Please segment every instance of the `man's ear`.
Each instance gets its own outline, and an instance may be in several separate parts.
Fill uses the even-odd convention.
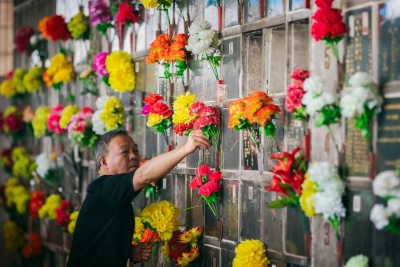
[[[103,166],[104,166],[104,168],[108,169],[107,163],[105,155],[102,155],[99,160],[100,161],[100,165]]]

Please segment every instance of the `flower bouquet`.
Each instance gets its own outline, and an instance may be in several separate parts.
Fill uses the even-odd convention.
[[[51,158],[45,153],[40,153],[36,158],[36,163],[37,167],[36,169],[36,173],[47,182],[52,183],[56,182],[56,171],[57,167],[55,161]]]
[[[110,85],[108,81],[109,77],[109,74],[106,68],[106,59],[108,55],[108,53],[106,52],[98,52],[94,57],[92,66],[97,75],[97,77],[101,78],[101,82],[102,80],[109,88],[110,86]]]
[[[42,252],[42,249],[43,241],[38,233],[34,232],[32,232],[28,234],[27,241],[23,246],[21,250],[21,253],[24,258],[28,259],[36,257]]]
[[[200,266],[200,258],[199,260],[200,252],[200,242],[199,238],[202,236],[203,228],[198,226],[187,231],[183,232],[178,230],[173,232],[173,237],[169,240],[164,242],[162,249],[162,254],[164,258],[168,261],[172,261],[176,266],[186,266],[190,264],[190,266]]]
[[[29,213],[32,220],[37,220],[38,218],[38,212],[40,208],[44,205],[45,201],[45,196],[43,191],[33,191],[31,195],[29,205]]]
[[[339,63],[339,56],[337,44],[339,43],[348,32],[347,27],[343,21],[343,17],[340,9],[336,9],[332,7],[333,0],[318,0],[314,3],[320,8],[314,13],[313,17],[314,21],[311,28],[311,35],[316,41],[323,40],[331,49],[332,54]]]
[[[106,37],[108,42],[107,29],[114,26],[112,24],[112,19],[110,7],[108,6],[104,0],[93,0],[89,2],[89,14],[90,22],[91,26],[96,28],[96,30],[100,32],[102,35]]]
[[[254,266],[260,267],[263,266],[267,266],[270,262],[266,255],[266,250],[264,244],[258,240],[250,239],[241,242],[235,249],[236,256],[233,260],[232,265],[233,267]]]
[[[81,112],[73,115],[71,118],[69,123],[67,127],[68,132],[75,144],[77,144],[82,148],[94,148],[98,135],[93,131],[92,118],[94,111],[88,106],[82,108]]]
[[[342,217],[345,217],[345,209],[342,202],[342,198],[344,194],[345,186],[339,175],[335,166],[328,162],[315,162],[310,165],[307,173],[305,176],[306,178],[301,186],[302,190],[300,198],[300,204],[302,209],[307,217],[311,217],[319,214],[323,215],[324,219],[332,224],[337,240],[340,241],[339,228],[339,222]]]
[[[13,191],[15,187],[20,186],[20,183],[18,179],[14,177],[11,177],[6,180],[5,189],[5,202],[6,206],[8,209],[12,209],[15,208],[15,203],[14,198]]]
[[[35,138],[40,138],[45,134],[49,134],[48,129],[48,124],[47,124],[49,116],[50,116],[51,112],[50,108],[46,106],[39,106],[35,111],[35,113],[34,117],[32,121],[32,125]]]
[[[46,198],[46,201],[44,205],[40,208],[38,212],[39,216],[40,219],[48,218],[51,220],[55,220],[57,215],[56,213],[56,209],[60,207],[61,203],[61,196],[57,194],[52,194]]]
[[[20,96],[17,92],[16,86],[14,85],[13,80],[13,71],[12,71],[8,73],[5,79],[1,84],[0,87],[0,95],[1,95],[9,99],[15,99],[19,97]]]
[[[19,54],[28,53],[26,54],[30,55],[32,48],[30,44],[30,38],[35,34],[35,30],[32,27],[28,26],[24,26],[19,29],[15,38],[14,43]]]
[[[389,231],[394,234],[400,233],[400,169],[397,169],[397,171],[384,171],[377,175],[373,182],[373,190],[374,194],[384,199],[387,203],[386,207],[382,204],[375,204],[371,211],[370,216],[370,220],[374,223],[375,227],[379,230],[383,229]]]
[[[96,104],[97,109],[93,115],[91,120],[93,125],[93,131],[98,135],[102,135],[108,131],[116,129],[121,129],[125,121],[124,110],[121,103],[121,100],[115,97],[106,96],[102,96],[97,99]]]
[[[212,170],[210,168],[207,164],[203,164],[195,170],[196,177],[191,180],[189,185],[192,190],[198,189],[198,193],[204,200],[216,218],[219,219],[219,210],[218,206],[220,197],[220,192],[222,188],[222,176],[221,172]]]
[[[28,208],[30,197],[30,191],[27,189],[22,185],[18,184],[13,187],[11,192],[12,196],[12,201],[15,206],[17,212],[21,214],[25,214]]]
[[[250,137],[259,152],[260,143],[253,134],[251,130],[253,123],[258,123],[260,129],[263,129],[265,135],[271,138],[277,151],[280,151],[275,135],[276,127],[272,121],[277,113],[281,111],[277,105],[273,104],[273,99],[264,92],[260,91],[256,91],[249,96],[245,98],[234,101],[227,107],[230,115],[228,119],[228,127],[235,130],[240,130],[244,129],[247,130]]]
[[[59,15],[55,15],[53,16],[46,16],[40,20],[38,24],[38,28],[39,32],[41,32],[45,39],[50,39],[54,42],[59,41],[66,41],[70,39],[71,38],[71,34],[68,29],[67,25],[63,16]]]
[[[162,133],[165,139],[166,145],[169,145],[168,134],[167,136],[167,131],[172,125],[171,121],[172,111],[168,106],[168,105],[161,101],[162,96],[158,94],[149,94],[143,101],[145,105],[142,110],[142,114],[148,117],[147,126],[153,128],[156,133]]]
[[[61,117],[64,107],[60,105],[58,105],[53,107],[52,107],[50,111],[50,115],[48,115],[47,124],[47,125],[49,132],[53,132],[60,136],[61,135],[66,133],[66,130],[62,128],[61,129],[60,122]]]
[[[37,167],[36,163],[31,159],[31,157],[25,149],[21,147],[17,147],[12,150],[12,162],[13,160],[12,174],[15,176],[27,179],[29,180],[32,176],[32,173]]]
[[[79,214],[79,211],[74,211],[70,214],[69,219],[70,221],[67,228],[68,228],[68,232],[71,234],[73,234],[76,226],[76,222]]]
[[[68,83],[73,79],[75,74],[73,65],[67,58],[65,54],[59,53],[51,58],[50,67],[46,69],[43,75],[43,80],[48,88],[52,87],[56,90],[60,90],[62,83]]]
[[[220,65],[221,56],[220,55],[220,51],[218,48],[222,41],[218,37],[218,31],[211,29],[212,25],[209,21],[193,22],[189,28],[189,36],[188,43],[186,46],[187,51],[191,51],[195,55],[201,60],[207,60],[214,74],[217,81],[219,80],[219,77],[217,69]]]
[[[15,87],[17,94],[22,96],[26,94],[27,92],[27,90],[23,81],[24,80],[24,76],[27,74],[27,70],[22,68],[16,68],[13,74],[12,81]]]
[[[73,211],[74,205],[69,201],[65,200],[61,200],[60,205],[59,207],[55,209],[56,216],[55,219],[56,222],[64,231],[68,231],[68,227],[70,222],[70,215]]]
[[[130,91],[134,90],[135,86],[135,76],[134,67],[131,55],[126,52],[122,51],[114,51],[106,57],[106,69],[109,74],[109,78],[108,81],[112,89],[119,92],[123,92]]]
[[[135,4],[130,1],[131,0],[127,0],[120,4],[115,4],[113,5],[111,10],[115,13],[116,13],[116,23],[122,25],[127,25],[128,27],[136,23],[137,21],[137,13],[135,9]]]
[[[16,106],[10,106],[4,111],[3,116],[4,123],[3,125],[3,129],[4,133],[11,135],[12,139],[14,142],[21,138],[22,136],[22,132],[24,128],[24,123],[22,119],[22,115],[20,111],[19,112]]]
[[[23,78],[23,83],[27,91],[30,93],[38,92],[43,88],[44,84],[42,79],[44,71],[41,67],[35,66],[31,68],[30,68]]]
[[[4,223],[4,235],[5,245],[8,251],[16,251],[22,247],[25,243],[25,238],[23,230],[19,227],[17,223],[13,221],[8,221]]]
[[[72,116],[76,114],[80,113],[80,109],[77,106],[73,105],[67,105],[67,106],[63,108],[59,122],[60,129],[67,130],[68,125],[71,121]]]
[[[76,40],[88,40],[89,38],[90,32],[90,28],[88,16],[87,18],[82,11],[79,11],[71,20],[67,25],[68,29],[71,34],[72,38]]]
[[[171,40],[168,34],[160,34],[155,41],[150,44],[150,52],[146,59],[146,64],[152,64],[157,62],[163,66],[164,70],[164,76],[171,84],[171,79],[172,75],[170,71],[170,66],[175,63],[176,72],[175,75],[181,77],[182,84],[184,87],[184,72],[187,68],[187,62],[185,46],[189,37],[185,34],[178,34],[174,36]]]

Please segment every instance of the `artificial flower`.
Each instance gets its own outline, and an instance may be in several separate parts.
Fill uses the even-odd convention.
[[[45,196],[43,191],[35,191],[33,192],[32,192],[29,205],[29,213],[32,220],[37,220],[38,218],[38,212],[40,208],[44,205],[45,201]]]
[[[4,236],[6,248],[11,251],[15,251],[22,247],[24,245],[25,239],[23,230],[18,226],[16,222],[12,221],[7,221],[4,225]]]
[[[13,190],[16,187],[20,185],[20,184],[17,178],[11,177],[6,180],[5,189],[5,195],[6,203],[7,207],[14,207],[15,205]]]
[[[372,184],[374,194],[383,198],[388,198],[393,197],[400,198],[400,178],[396,173],[395,171],[388,170],[380,173],[376,176]]]
[[[3,116],[4,123],[3,125],[3,129],[5,133],[14,135],[18,135],[23,128],[24,128],[24,124],[22,119],[22,115],[20,111],[18,110],[16,106],[10,106],[4,111]]]
[[[122,24],[124,25],[125,24],[129,26],[137,22],[137,17],[134,8],[134,6],[128,3],[123,3],[119,5],[118,6],[118,11],[116,17],[117,22]]]
[[[100,77],[108,76],[109,74],[106,68],[106,58],[108,55],[108,53],[106,52],[100,52],[96,54],[93,59],[93,70],[96,71],[97,75]]]
[[[36,92],[42,88],[43,84],[42,75],[43,77],[43,70],[41,67],[35,66],[34,66],[26,73],[23,79],[23,82],[24,86],[29,93],[31,93]]]
[[[55,209],[56,218],[55,219],[56,223],[63,228],[63,229],[67,231],[68,230],[68,226],[70,222],[70,217],[71,209],[73,208],[73,204],[70,202],[66,200],[61,200],[60,205],[59,207]]]
[[[301,208],[304,212],[307,217],[311,217],[315,215],[315,211],[314,196],[318,191],[318,188],[316,183],[308,178],[308,174],[306,174],[305,177],[306,178],[302,184],[302,192],[299,200]]]
[[[0,86],[0,94],[7,98],[11,98],[15,96],[17,93],[17,92],[16,88],[13,83],[12,80],[7,80],[7,79],[3,81]]]
[[[40,106],[36,109],[34,117],[32,121],[32,125],[34,132],[35,137],[38,138],[42,137],[46,132],[48,128],[47,123],[49,117],[51,113],[51,111],[49,107],[45,106]]]
[[[358,255],[350,258],[346,264],[346,266],[344,267],[368,267],[368,257],[362,255]]]
[[[190,108],[195,102],[194,100],[196,96],[195,94],[190,94],[188,91],[187,93],[179,96],[177,98],[173,103],[173,108],[174,112],[172,118],[172,122],[175,124],[174,129],[175,132],[181,136],[184,131],[188,131],[188,132],[192,129],[194,120],[196,117],[196,115],[191,116],[190,113]]]
[[[42,244],[43,242],[40,236],[40,235],[35,232],[29,233],[27,241],[27,242],[22,248],[21,252],[23,257],[26,258],[31,258],[39,255],[42,251]]]
[[[12,157],[12,149],[10,148],[6,148],[2,150],[0,159],[0,163],[4,170],[8,173],[12,173],[13,162]]]
[[[23,81],[24,77],[27,72],[25,69],[21,68],[17,68],[14,72],[12,80],[17,92],[17,93],[22,94],[26,93],[26,91],[27,91]]]
[[[48,218],[54,220],[56,219],[56,209],[60,207],[61,203],[61,196],[57,194],[52,194],[46,198],[46,202],[45,203],[39,210],[38,215],[39,213],[39,218]]]
[[[19,29],[15,38],[14,42],[18,52],[22,54],[23,53],[29,53],[30,51],[30,38],[35,34],[35,30],[32,27],[28,26],[24,26]]]
[[[66,83],[71,81],[74,77],[74,70],[73,65],[67,58],[64,54],[60,53],[52,57],[50,63],[50,67],[46,70],[44,74],[43,79],[46,83],[47,87],[53,86],[53,89],[60,90],[61,83]]]
[[[67,25],[63,16],[59,15],[55,15],[53,16],[48,16],[39,21],[38,25],[38,29],[43,35],[45,39],[49,39],[51,38],[53,42],[60,40],[61,41],[66,41],[71,38],[71,35],[68,29]]]
[[[68,105],[62,110],[61,117],[59,121],[59,124],[62,129],[67,129],[67,127],[71,120],[71,118],[74,114],[78,114],[80,111],[80,110],[77,106],[73,105]]]
[[[37,169],[36,170],[37,174],[43,178],[44,178],[50,174],[50,171],[55,169],[55,164],[46,153],[40,153],[36,158]]]
[[[17,212],[22,214],[26,213],[28,206],[28,205],[30,198],[30,191],[25,188],[25,187],[21,185],[18,185],[14,187],[12,191],[13,199]]]
[[[181,234],[179,238],[181,243],[190,243],[191,247],[197,247],[198,238],[202,235],[203,229],[203,228],[199,226],[194,228],[193,228]]]
[[[107,56],[106,61],[106,68],[109,74],[109,78],[108,81],[112,89],[119,92],[132,91],[135,86],[135,76],[134,67],[133,63],[132,58],[129,54],[123,51],[115,51]]]
[[[64,108],[63,106],[59,105],[52,107],[50,114],[47,121],[48,130],[57,134],[62,134],[66,132],[66,130],[62,128],[61,129],[60,123],[61,115]]]
[[[68,24],[67,26],[73,38],[77,40],[79,39],[86,40],[89,38],[89,32],[90,28],[88,18],[82,11],[80,11],[74,16]]]
[[[383,204],[375,204],[372,209],[370,215],[370,219],[374,224],[377,229],[380,230],[382,229],[389,224],[389,219],[390,215],[388,211]]]
[[[287,111],[295,113],[294,114],[293,118],[300,120],[303,122],[307,119],[307,115],[305,111],[305,107],[302,103],[302,100],[305,93],[303,86],[305,79],[309,78],[309,71],[302,69],[297,69],[292,73],[291,77],[295,81],[288,88],[288,92],[285,101],[285,106]],[[305,129],[302,130],[305,131]]]
[[[186,266],[188,265],[198,257],[199,257],[199,248],[195,247],[196,248],[192,248],[189,252],[185,253],[186,252],[182,253],[182,257],[179,257],[177,260],[177,265],[175,266]]]
[[[32,160],[30,156],[24,148],[20,147],[17,147],[12,150],[12,160],[14,164],[13,163],[12,171],[13,175],[27,179],[29,179],[32,177],[32,173],[37,167],[36,163]]]
[[[135,219],[135,226],[134,233],[132,239],[132,244],[135,245],[139,243],[142,237],[143,233],[145,229],[144,225],[140,217],[136,216]]]
[[[93,129],[92,119],[94,112],[90,107],[86,106],[82,110],[79,114],[72,115],[70,122],[68,126],[68,131],[73,141],[78,144],[82,147],[86,147],[93,148],[98,137]]]
[[[68,225],[68,232],[71,234],[73,234],[75,229],[76,223],[79,213],[79,211],[75,211],[71,213],[69,217],[70,221]]]
[[[269,261],[266,255],[266,250],[264,245],[260,240],[249,239],[251,240],[246,240],[242,242],[236,247],[235,251],[236,255],[232,263],[233,267],[253,266],[256,267],[264,267],[268,265]]]
[[[107,36],[106,33],[108,28],[113,26],[112,25],[111,23],[112,19],[111,12],[109,7],[104,0],[93,0],[89,2],[89,14],[90,22],[91,26],[96,27],[96,28],[102,35]]]
[[[124,112],[124,108],[122,107],[121,100],[115,97],[111,97],[104,103],[103,110],[100,115],[100,119],[105,122],[105,128],[109,131],[122,127],[122,126],[125,121]]]

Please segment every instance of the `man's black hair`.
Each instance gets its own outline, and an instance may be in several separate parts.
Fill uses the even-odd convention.
[[[108,146],[111,140],[115,137],[119,135],[124,135],[129,136],[127,131],[123,130],[113,130],[108,132],[107,132],[99,137],[96,142],[96,149],[95,151],[96,161],[98,169],[100,169],[101,163],[100,165],[100,160],[101,156],[106,155],[108,152]]]

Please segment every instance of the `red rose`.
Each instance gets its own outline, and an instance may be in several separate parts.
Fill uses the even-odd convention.
[[[209,180],[210,182],[210,180],[214,181],[218,183],[222,178],[222,174],[218,171],[211,171],[208,178]]]
[[[294,70],[291,76],[292,79],[303,81],[308,78],[309,78],[310,74],[309,76],[309,71],[307,70],[301,69],[298,69]]]
[[[201,176],[196,176],[196,177],[192,179],[189,185],[193,190],[203,185]]]
[[[172,111],[169,109],[168,105],[162,102],[156,102],[156,103],[150,106],[149,109],[150,113],[161,115],[163,115],[164,118],[167,118],[171,116],[172,115]]]
[[[312,37],[317,41],[318,41],[325,38],[329,38],[330,36],[331,25],[323,23],[316,22],[312,24],[311,33]]]
[[[302,88],[296,87],[289,88],[289,89],[288,94],[286,98],[285,103],[286,110],[290,112],[294,112],[295,110],[296,109],[302,107],[302,103],[301,103],[303,96],[305,93],[305,92]]]
[[[158,101],[162,99],[162,96],[158,94],[150,94],[144,98],[143,102],[147,104],[152,105],[156,103]]]
[[[210,167],[206,164],[204,164],[200,166],[195,170],[196,175],[201,176],[207,176],[211,171]]]
[[[212,180],[206,183],[202,186],[200,188],[198,193],[201,195],[206,195],[204,196],[208,197],[213,193],[219,192],[217,191],[220,190],[221,186],[216,182]]]
[[[132,6],[128,4],[124,3],[119,5],[118,10],[117,17],[117,21],[122,24],[128,23],[136,23],[137,21],[136,15]]]
[[[189,115],[192,116],[198,113],[199,113],[200,110],[204,107],[205,107],[205,104],[202,102],[196,102],[190,106],[189,111]]]
[[[340,23],[336,23],[332,25],[331,26],[331,38],[335,38],[347,34],[347,26],[342,22],[338,22]]]
[[[333,0],[316,0],[315,3],[319,8],[324,9],[328,9],[332,7]]]
[[[214,107],[206,106],[202,108],[199,112],[199,116],[211,116],[216,114],[217,112],[217,111]]]

